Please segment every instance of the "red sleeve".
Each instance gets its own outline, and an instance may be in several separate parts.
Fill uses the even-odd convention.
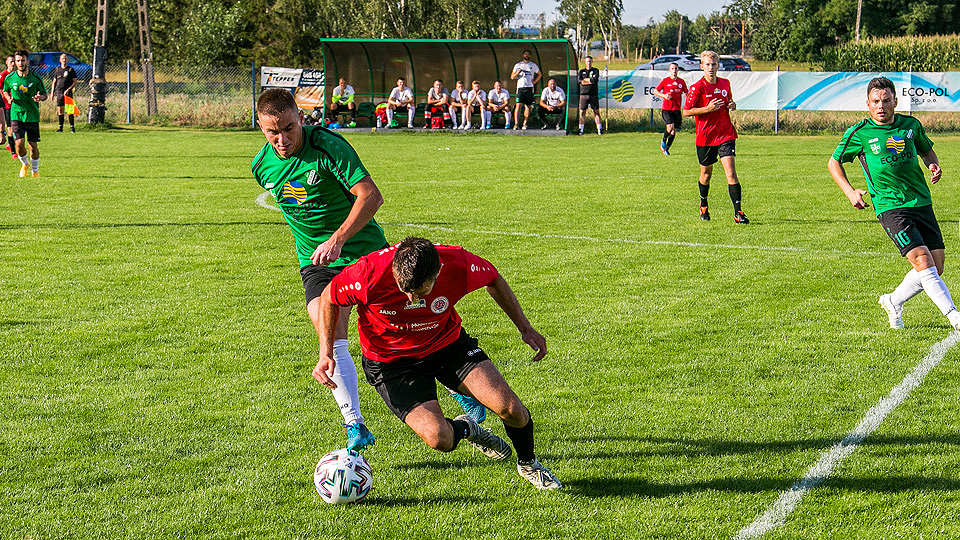
[[[464,250],[465,262],[467,277],[467,290],[470,291],[476,290],[493,284],[499,276],[497,269],[488,261],[468,251]]]
[[[681,78],[682,92],[683,93],[688,93],[688,87],[685,82]]]
[[[686,101],[684,105],[684,109],[690,109],[697,108],[697,103],[699,99],[699,87],[695,85],[691,86],[687,95]]]
[[[662,80],[661,80],[656,87],[656,90],[662,93],[664,89],[664,83],[666,82],[666,78]]]
[[[331,299],[334,304],[341,306],[348,306],[366,303],[368,288],[370,284],[367,278],[367,263],[366,259],[361,259],[347,267],[333,278],[329,286]]]

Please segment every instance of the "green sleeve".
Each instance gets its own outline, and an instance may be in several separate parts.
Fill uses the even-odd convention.
[[[353,103],[355,95],[356,94],[352,94],[343,102],[346,104],[348,104]]]
[[[336,168],[335,174],[344,186],[349,190],[360,181],[369,175],[353,147],[342,138],[338,136],[333,139],[336,150],[331,157],[334,161]]]
[[[933,142],[928,138],[922,125],[918,120],[916,123],[916,131],[914,141],[915,147],[918,155],[923,155],[932,150]]]
[[[862,122],[850,128],[846,131],[832,156],[837,161],[842,163],[851,162],[863,151],[862,144],[857,132],[862,126]]]

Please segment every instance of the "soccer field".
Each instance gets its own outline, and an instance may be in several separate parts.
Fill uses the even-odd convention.
[[[453,134],[356,134],[349,137],[387,200],[376,216],[391,243],[411,234],[466,247],[494,263],[512,286],[532,323],[548,340],[549,355],[538,365],[506,316],[482,290],[457,305],[466,323],[535,418],[538,455],[566,485],[560,492],[539,492],[517,475],[515,463],[489,461],[465,443],[449,455],[433,452],[390,413],[370,385],[360,385],[364,412],[378,445],[364,452],[375,472],[374,491],[359,505],[327,506],[314,494],[312,470],[320,456],[346,443],[331,393],[310,377],[317,355],[316,337],[307,317],[290,229],[250,175],[250,160],[264,141],[259,132],[132,130],[43,133],[40,179],[19,179],[14,161],[0,163],[0,479],[0,538],[68,538],[577,539],[656,538],[799,538],[958,538],[960,505],[960,350],[946,320],[924,294],[907,304],[904,330],[891,331],[876,298],[899,283],[908,268],[869,210],[854,210],[825,170],[839,137],[742,136],[736,150],[748,226],[735,225],[720,166],[715,169],[710,222],[698,221],[697,160],[689,125],[668,157],[661,156],[657,134],[541,138]],[[960,295],[960,137],[933,136],[945,176],[931,191],[947,244],[946,282]],[[865,187],[858,164],[846,168],[856,187]],[[451,417],[460,409],[444,395],[440,403]],[[798,496],[792,505],[777,502],[785,491]],[[503,436],[501,422],[489,418],[484,424]],[[350,351],[360,358],[354,326]]]

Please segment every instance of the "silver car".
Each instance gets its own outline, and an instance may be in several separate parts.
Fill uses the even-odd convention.
[[[700,62],[698,57],[692,54],[683,53],[681,54],[669,54],[660,56],[655,58],[650,62],[636,66],[635,70],[660,70],[664,71],[668,70],[671,63],[677,63],[680,71],[695,71],[700,70]]]

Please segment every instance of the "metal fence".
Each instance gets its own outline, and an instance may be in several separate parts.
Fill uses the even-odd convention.
[[[147,116],[142,65],[129,63],[122,65],[108,65],[106,69],[107,93],[105,121],[112,124],[126,124],[225,127],[251,127],[252,102],[258,82],[254,76],[254,67],[153,66],[157,103],[157,115]],[[80,79],[74,89],[74,98],[80,111],[77,119],[86,123],[90,91],[88,75]],[[52,122],[56,120],[55,106],[41,105],[41,122]],[[44,82],[49,86],[49,79]]]

